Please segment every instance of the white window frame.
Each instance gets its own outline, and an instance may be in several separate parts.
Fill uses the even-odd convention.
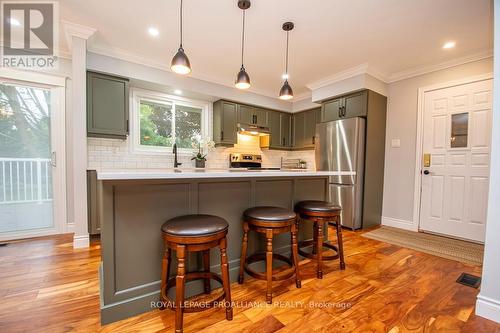
[[[145,154],[151,154],[172,155],[172,147],[148,146],[140,144],[140,102],[143,100],[161,104],[174,104],[199,108],[202,110],[201,117],[201,135],[203,138],[207,137],[211,137],[209,122],[211,107],[211,102],[196,100],[167,94],[163,93],[135,88],[133,88],[131,96],[130,109],[131,130],[130,137],[130,148],[132,153]],[[189,148],[178,148],[178,155],[190,155],[196,150]],[[173,119],[174,127],[175,129],[175,119]]]
[[[66,131],[65,122],[66,102],[65,98],[66,88],[66,78],[61,76],[37,72],[23,71],[14,69],[0,68],[0,81],[15,84],[40,87],[51,91],[51,103],[52,107],[51,122],[51,147],[52,153],[56,153],[56,166],[52,168],[53,185],[52,183],[53,199],[53,227],[47,228],[15,231],[2,233],[0,236],[0,241],[52,235],[68,232],[67,215],[66,174]]]

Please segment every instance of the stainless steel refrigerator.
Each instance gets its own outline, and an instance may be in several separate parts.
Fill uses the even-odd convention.
[[[362,227],[363,201],[364,166],[365,152],[365,119],[358,117],[346,119],[316,124],[316,141],[315,150],[316,170],[338,171],[345,174],[336,176],[330,176],[329,183],[329,200],[334,203],[340,205],[342,209],[341,221],[343,226],[353,229],[358,229]]]

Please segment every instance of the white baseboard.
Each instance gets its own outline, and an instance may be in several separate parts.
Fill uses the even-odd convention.
[[[89,235],[87,234],[88,235],[84,235],[78,236],[74,235],[73,246],[74,249],[81,248],[87,248],[90,246]]]
[[[387,217],[382,217],[382,225],[387,226],[403,229],[413,231],[418,231],[418,226],[411,221],[404,220]]]
[[[500,324],[500,301],[484,296],[483,297],[480,293],[477,297],[476,308],[475,313],[479,316],[483,317],[496,322]]]
[[[66,232],[69,233],[74,233],[75,231],[76,226],[75,223],[67,223],[66,228]]]

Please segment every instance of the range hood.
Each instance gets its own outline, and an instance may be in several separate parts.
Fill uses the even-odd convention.
[[[270,132],[269,128],[267,127],[250,124],[238,123],[237,125],[238,133],[241,134],[255,136],[269,136]]]

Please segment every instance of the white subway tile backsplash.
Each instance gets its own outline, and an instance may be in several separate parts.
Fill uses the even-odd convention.
[[[171,168],[173,165],[173,155],[143,154],[136,154],[130,151],[128,141],[124,140],[97,138],[88,138],[88,167],[94,169],[124,169]],[[207,155],[206,168],[220,168],[224,169],[229,167],[229,153],[248,153],[261,154],[263,159],[263,167],[280,167],[282,158],[300,158],[306,161],[309,168],[314,169],[314,151],[310,150],[306,151],[285,151],[261,149],[259,145],[259,139],[256,137],[246,137],[239,140],[239,144],[229,148],[219,147]],[[190,168],[194,167],[194,161],[191,160],[191,155],[178,155],[179,160],[182,164],[181,168]]]

